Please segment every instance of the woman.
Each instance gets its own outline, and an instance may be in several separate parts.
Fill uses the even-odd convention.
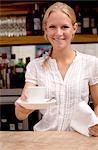
[[[35,59],[28,64],[26,74],[26,81],[21,97],[22,100],[24,100],[28,97],[26,91],[27,87],[32,85],[34,86],[38,85],[39,86],[46,86],[47,90],[47,98],[55,97],[56,101],[57,101],[57,105],[52,106],[47,109],[43,117],[34,127],[34,131],[38,131],[59,130],[57,131],[66,130],[71,130],[70,123],[73,113],[76,108],[76,104],[83,100],[88,102],[89,98],[89,91],[90,91],[92,98],[94,106],[94,111],[98,117],[98,59],[93,56],[83,54],[76,51],[71,48],[71,42],[76,32],[77,28],[76,17],[73,9],[64,3],[56,2],[48,8],[43,19],[43,27],[46,39],[51,43],[52,47],[49,51],[48,54],[40,58]],[[26,118],[33,110],[28,110],[20,106],[16,102],[16,110],[15,108],[17,118],[22,120]],[[98,126],[94,126],[89,129],[91,135],[98,136]]]

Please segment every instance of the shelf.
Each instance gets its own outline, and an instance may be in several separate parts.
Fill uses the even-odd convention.
[[[73,43],[98,43],[98,34],[92,35],[94,34],[87,34],[89,35],[85,34],[80,34],[82,35],[75,35],[75,37],[73,41]]]
[[[17,37],[0,37],[0,46],[16,45],[29,45],[44,44],[49,44],[49,42],[44,39],[44,36],[21,36]],[[71,42],[74,43],[98,43],[98,35],[75,35],[75,37],[73,41]]]
[[[7,1],[7,4],[2,4],[1,7],[0,12],[0,16],[13,15],[22,15],[23,13],[23,15],[28,13],[28,8],[32,8],[33,10],[33,3],[29,2],[21,2],[13,3],[15,2],[11,3],[8,3]]]
[[[37,44],[44,44],[45,42],[45,44],[49,42],[45,41],[44,37],[42,36],[20,36],[18,37],[1,37],[0,40],[0,45],[29,45],[29,44],[31,45],[34,44],[32,45]]]
[[[0,104],[12,104],[18,99],[21,94],[22,90],[21,88],[17,88],[13,89],[0,89]]]

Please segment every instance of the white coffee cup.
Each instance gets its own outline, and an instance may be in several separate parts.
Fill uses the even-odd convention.
[[[34,101],[32,102],[36,101],[34,102],[38,101],[41,101],[45,99],[45,97],[46,87],[42,86],[31,86],[33,87],[29,87],[27,88],[28,96],[28,100],[30,101]]]

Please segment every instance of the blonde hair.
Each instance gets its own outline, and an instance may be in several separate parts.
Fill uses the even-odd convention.
[[[42,27],[43,27],[44,35],[45,39],[48,40],[45,30],[47,24],[47,20],[51,13],[56,11],[59,10],[64,13],[71,19],[72,24],[73,26],[76,22],[76,16],[74,11],[73,8],[72,8],[68,5],[64,3],[60,2],[57,2],[52,5],[47,9],[43,18]],[[48,63],[49,55],[50,57],[52,53],[52,49],[50,49],[49,52],[48,57],[44,60],[43,65],[44,68],[48,68],[49,67]]]

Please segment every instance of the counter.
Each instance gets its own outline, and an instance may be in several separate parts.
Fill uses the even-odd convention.
[[[98,150],[98,137],[87,137],[80,134],[76,132],[55,132],[57,131],[42,132],[24,131],[0,131],[0,149],[3,150],[38,150]]]

